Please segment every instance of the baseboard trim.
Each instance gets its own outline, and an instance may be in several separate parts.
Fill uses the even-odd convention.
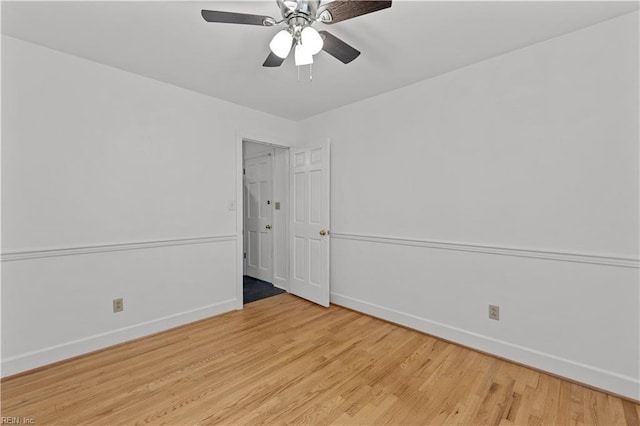
[[[435,321],[340,294],[331,292],[331,303],[341,306],[394,323],[404,326],[483,352],[555,375],[637,401],[640,400],[640,380],[596,367],[576,362],[557,356],[482,335]]]
[[[206,306],[186,311],[126,327],[53,346],[7,358],[1,361],[0,377],[5,377],[24,372],[108,347],[153,334],[213,316],[235,310],[239,304],[235,298]]]
[[[2,253],[0,261],[5,262],[34,259],[53,257],[79,255],[117,251],[135,250],[174,246],[200,244],[228,241],[236,241],[239,236],[232,234],[230,235],[223,235],[187,238],[164,240],[156,240],[129,242],[105,244],[99,244],[88,246],[73,246],[37,249],[18,251],[13,251]]]
[[[427,240],[357,234],[336,232],[332,232],[331,237],[337,239],[360,241],[430,248],[434,249],[473,252],[495,255],[511,256],[558,261],[582,263],[640,269],[640,259],[619,257],[604,255],[596,255],[574,252],[560,252],[531,249],[525,249],[502,246],[494,246]]]
[[[288,286],[288,282],[287,279],[278,277],[274,277],[274,280],[273,285],[278,288],[283,290],[288,291],[287,286]]]

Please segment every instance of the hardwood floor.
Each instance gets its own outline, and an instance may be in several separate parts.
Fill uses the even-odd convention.
[[[232,312],[2,381],[2,415],[32,418],[35,424],[227,424],[417,424],[505,424],[618,424],[639,425],[640,406],[630,402],[339,307],[321,308],[286,293],[247,305],[243,311]]]

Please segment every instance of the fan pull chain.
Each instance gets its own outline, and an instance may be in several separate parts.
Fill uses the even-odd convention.
[[[313,67],[311,63],[309,66],[309,80],[312,81],[313,79]],[[296,66],[297,70],[297,77],[299,82],[301,80],[300,73],[300,69],[303,67],[301,66]]]

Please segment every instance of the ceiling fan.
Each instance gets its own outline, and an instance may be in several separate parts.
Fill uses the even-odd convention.
[[[323,50],[345,64],[349,63],[360,55],[359,51],[327,31],[318,31],[311,26],[317,22],[325,24],[332,24],[391,7],[391,1],[354,0],[337,0],[325,3],[320,0],[275,0],[281,11],[282,19],[278,20],[268,16],[209,10],[202,10],[202,17],[208,22],[253,25],[270,27],[282,25],[286,27],[274,35],[269,45],[271,52],[263,64],[264,67],[280,67],[293,48],[295,65],[299,66],[313,63],[313,56]]]

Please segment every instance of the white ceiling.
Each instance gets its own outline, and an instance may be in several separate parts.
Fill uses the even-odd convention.
[[[265,68],[261,66],[269,52],[268,43],[278,29],[265,27],[207,23],[201,18],[200,9],[207,9],[271,15],[279,19],[279,9],[274,1],[150,1],[2,2],[2,33],[18,38],[289,119],[298,120],[453,70],[490,57],[563,34],[638,9],[638,2],[553,1],[443,2],[394,0],[392,8],[332,25],[317,24],[360,50],[363,54],[347,66],[323,52],[317,55],[313,67],[313,80],[309,82],[309,67],[301,67],[299,81],[297,70],[290,57],[280,68]]]

